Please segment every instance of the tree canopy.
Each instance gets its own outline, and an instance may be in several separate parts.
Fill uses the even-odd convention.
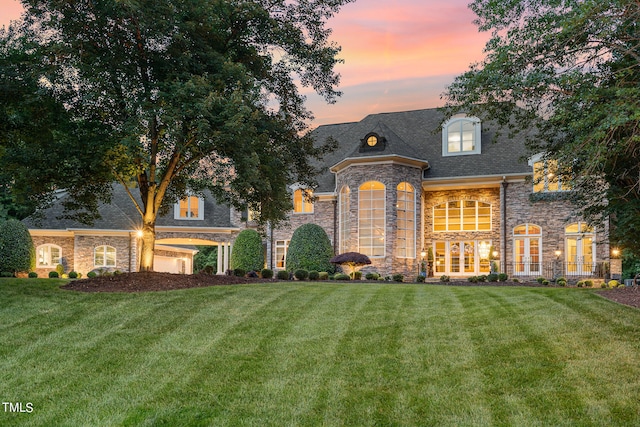
[[[111,182],[118,181],[140,193],[141,204],[131,197],[142,217],[142,269],[151,269],[156,215],[190,192],[196,194],[208,188],[217,199],[244,211],[248,206],[259,213],[258,221],[280,222],[292,205],[286,187],[294,182],[313,189],[317,172],[311,162],[332,147],[315,145],[307,130],[312,114],[305,109],[300,87],[311,87],[329,102],[336,100],[339,77],[334,70],[340,48],[329,40],[330,31],[325,22],[350,0],[189,0],[140,0],[73,2],[58,0],[21,0],[26,10],[16,39],[29,41],[28,50],[13,42],[13,51],[33,52],[30,71],[37,92],[55,101],[56,112],[69,117],[72,132],[55,133],[57,140],[78,139],[88,147],[93,159],[69,156],[67,160],[81,169],[96,162],[106,168],[68,183],[66,189],[84,196],[76,206],[93,213],[96,199],[108,200]],[[53,189],[59,183],[57,170],[49,180]]]
[[[610,241],[640,253],[640,169],[640,20],[640,3],[636,0],[512,0],[508,1],[476,0],[469,5],[478,16],[477,23],[481,31],[491,31],[491,37],[485,48],[486,57],[482,62],[474,64],[450,85],[444,95],[447,102],[446,109],[450,115],[461,109],[484,118],[490,118],[505,126],[512,134],[535,128],[526,134],[531,154],[543,154],[544,158],[558,160],[557,176],[565,182],[570,181],[573,190],[565,195],[573,200],[579,214],[594,224],[611,219]]]

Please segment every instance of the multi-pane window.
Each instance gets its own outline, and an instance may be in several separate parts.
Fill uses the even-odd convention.
[[[452,231],[487,231],[491,230],[491,204],[472,200],[462,200],[458,201],[449,201],[433,207],[433,226],[435,232]]]
[[[455,117],[444,125],[443,130],[443,156],[467,154],[480,154],[481,123],[479,119],[467,117]]]
[[[568,225],[565,229],[566,249],[567,274],[575,275],[584,274],[591,274],[595,268],[595,235],[592,228],[582,221]]]
[[[541,238],[541,228],[533,224],[523,224],[513,228],[514,244],[514,259],[515,263],[514,270],[515,274],[522,275],[539,275],[541,272],[541,265],[542,261],[541,252],[542,245]]]
[[[385,253],[385,185],[376,181],[367,181],[359,187],[359,219],[358,226],[359,252],[371,257],[383,257]]]
[[[275,264],[276,268],[281,269],[286,269],[286,259],[289,242],[289,240],[277,240],[275,246]]]
[[[339,233],[340,231],[339,249],[341,253],[349,251],[351,223],[350,216],[350,188],[347,186],[343,186],[340,192],[339,199]]]
[[[558,161],[551,159],[546,160],[541,160],[533,162],[533,167],[534,175],[533,180],[534,188],[534,192],[553,192],[570,190],[570,186],[568,182],[563,182],[558,172]]]
[[[294,192],[294,213],[313,213],[313,203],[309,200],[312,196],[312,192],[309,190],[306,191],[308,197],[305,197],[305,192],[301,189],[296,189]]]
[[[415,214],[415,210],[416,200],[414,188],[411,184],[404,182],[397,185],[397,203],[396,207],[397,213],[397,221],[396,256],[403,258],[415,258],[416,223]]]
[[[179,201],[175,206],[174,215],[175,219],[181,219],[196,220],[203,219],[203,199],[196,196],[188,196]]]
[[[50,267],[55,267],[61,263],[61,250],[60,246],[49,244],[38,246],[36,251],[37,255],[37,267],[45,268]]]
[[[94,250],[94,267],[116,267],[116,248],[111,246],[105,245],[97,246]]]

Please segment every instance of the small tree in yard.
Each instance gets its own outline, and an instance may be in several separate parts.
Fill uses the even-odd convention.
[[[333,249],[330,241],[326,233],[323,228],[315,224],[306,224],[297,228],[293,234],[287,251],[286,266],[288,271],[294,271],[302,269],[309,271],[327,272],[332,273],[335,267],[329,262],[333,254]]]
[[[14,273],[31,271],[35,266],[35,251],[32,239],[25,225],[21,222],[13,219],[9,219],[0,225],[0,271]]]
[[[240,232],[234,243],[230,259],[230,267],[232,270],[241,269],[247,272],[252,271],[261,271],[264,266],[264,254],[262,240],[258,232],[251,229],[246,229]]]
[[[371,261],[368,256],[357,252],[345,252],[347,253],[340,254],[334,257],[330,261],[331,263],[341,265],[348,266],[351,270],[349,274],[351,277],[358,267],[371,264]]]

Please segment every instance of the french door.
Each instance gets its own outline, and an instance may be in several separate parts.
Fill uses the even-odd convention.
[[[533,237],[514,238],[514,259],[515,263],[514,270],[514,274],[526,276],[533,275],[540,275],[541,273],[540,238]]]
[[[446,241],[434,241],[434,272],[439,275],[470,276],[490,273],[490,263],[488,250],[491,242],[474,240],[450,240]]]

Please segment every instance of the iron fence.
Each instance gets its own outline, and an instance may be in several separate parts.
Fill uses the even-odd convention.
[[[609,274],[609,266],[607,262],[585,263],[575,263],[556,261],[542,263],[507,263],[500,268],[500,271],[506,273],[511,277],[543,277],[549,279],[560,277],[573,278],[585,277],[596,278],[606,278]]]

